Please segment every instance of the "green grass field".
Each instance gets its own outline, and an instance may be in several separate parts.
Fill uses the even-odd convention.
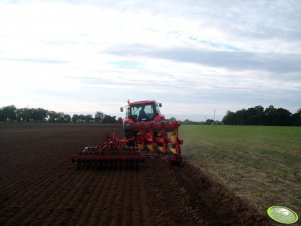
[[[284,205],[294,209],[301,215],[301,127],[236,126],[200,125],[182,125],[180,128],[180,136],[184,139],[183,155],[186,160],[191,161],[203,171],[226,186],[230,190],[234,192],[241,197],[247,200],[263,214],[270,205]]]

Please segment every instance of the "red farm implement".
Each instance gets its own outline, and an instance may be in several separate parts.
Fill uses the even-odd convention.
[[[143,162],[147,157],[155,159],[160,158],[173,165],[178,165],[182,162],[181,149],[183,141],[179,139],[179,133],[178,129],[181,124],[177,121],[166,121],[164,116],[160,114],[159,109],[162,105],[154,101],[141,101],[137,102],[128,102],[126,109],[126,116],[123,122],[124,138],[120,138],[114,134],[110,136],[107,136],[101,144],[92,146],[88,146],[78,153],[70,156],[71,162],[76,162],[79,168],[86,166],[95,166],[99,168],[114,167],[138,168],[139,162]],[[120,111],[124,111],[122,107]]]

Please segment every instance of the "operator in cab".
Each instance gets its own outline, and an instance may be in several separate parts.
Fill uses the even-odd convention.
[[[144,109],[145,109],[145,106],[142,106],[140,111],[139,114],[138,121],[146,121],[147,120],[147,116]]]

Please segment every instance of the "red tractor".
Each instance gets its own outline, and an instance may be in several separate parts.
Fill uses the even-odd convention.
[[[128,105],[124,108],[126,108],[126,116],[123,121],[123,124],[124,134],[126,138],[136,137],[138,132],[136,128],[140,126],[141,124],[145,123],[154,122],[165,121],[165,117],[162,115],[160,113],[159,107],[162,107],[162,104],[154,101],[145,101],[129,102],[128,100]],[[119,111],[123,112],[123,107],[121,107]]]
[[[181,124],[177,121],[167,121],[164,116],[160,114],[159,106],[160,108],[163,104],[147,100],[143,101],[132,102],[128,101],[128,105],[119,109],[123,112],[124,108],[126,109],[126,116],[123,121],[124,138],[122,139],[117,137],[114,132],[112,136],[106,138],[104,142],[99,145],[88,146],[78,153],[78,154],[70,156],[72,162],[77,162],[78,166],[89,164],[91,163],[102,166],[122,165],[123,164],[129,165],[137,167],[139,162],[143,162],[146,157],[157,158],[161,158],[171,164],[177,165],[181,164],[182,159],[181,152],[181,146],[184,142],[178,138],[178,129]]]

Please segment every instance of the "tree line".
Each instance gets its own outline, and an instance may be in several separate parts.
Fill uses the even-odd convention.
[[[97,111],[94,116],[94,117],[90,114],[86,115],[82,114],[74,114],[72,117],[68,114],[61,112],[50,111],[42,108],[17,108],[13,105],[0,108],[0,121],[5,122],[11,122],[15,121],[20,122],[42,122],[65,123],[95,123],[93,122],[102,123],[122,123],[122,118],[116,119],[116,116],[112,116],[105,114],[101,111]]]
[[[228,111],[221,122],[209,119],[205,122],[195,122],[187,119],[181,123],[188,124],[219,124],[221,123],[227,125],[264,125],[287,126],[301,126],[301,107],[296,113],[292,113],[286,109],[282,108],[276,108],[272,105],[265,109],[261,105],[250,108],[238,110],[237,112]],[[5,122],[13,121],[22,122],[42,122],[65,123],[114,123],[122,123],[122,118],[116,119],[116,116],[111,116],[99,111],[95,113],[94,117],[90,114],[86,115],[82,114],[74,114],[72,117],[68,114],[61,112],[50,111],[42,108],[17,108],[13,105],[0,108],[0,121]]]
[[[257,125],[290,126],[301,126],[301,108],[294,114],[286,109],[282,108],[276,108],[272,105],[271,105],[265,109],[261,105],[246,109],[242,109],[235,112],[229,111],[226,114],[223,118],[222,123],[228,125]]]
[[[185,121],[181,121],[182,124],[191,125],[220,125],[221,123],[220,121],[211,119],[207,119],[206,121],[192,121],[188,119],[183,120]]]

